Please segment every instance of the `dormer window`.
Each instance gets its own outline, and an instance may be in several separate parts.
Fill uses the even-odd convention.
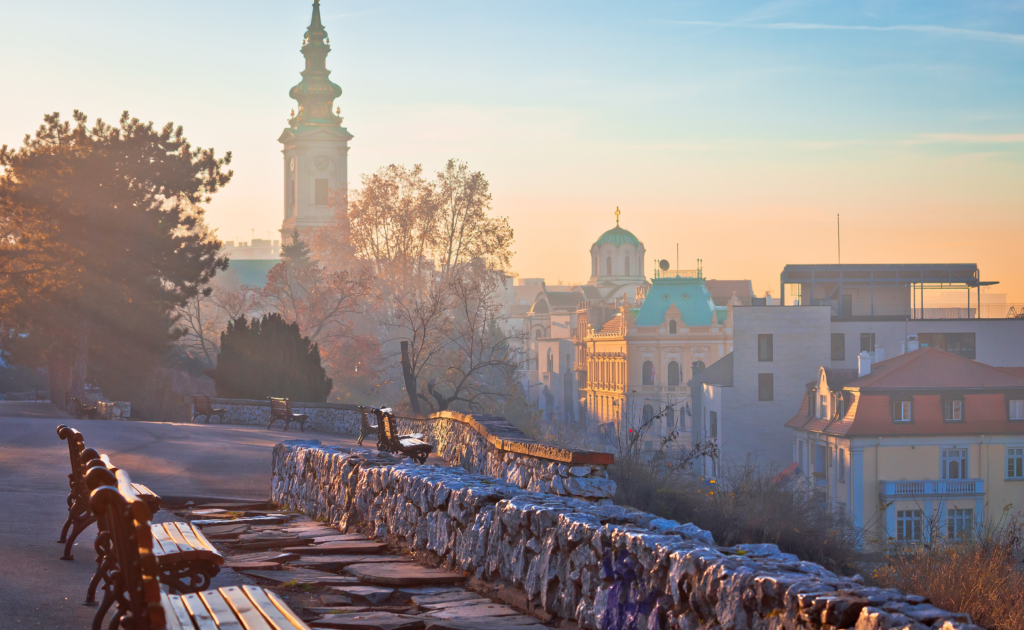
[[[827,417],[828,403],[828,398],[826,394],[820,394],[818,398],[818,412],[817,417],[820,419],[824,419]]]
[[[892,403],[893,421],[898,423],[901,422],[912,422],[912,399],[909,397],[898,397],[893,399]]]
[[[670,320],[669,325],[669,334],[677,334],[677,322],[674,320]]]
[[[943,417],[946,422],[960,422],[964,421],[964,396],[957,394],[949,394],[943,396]]]

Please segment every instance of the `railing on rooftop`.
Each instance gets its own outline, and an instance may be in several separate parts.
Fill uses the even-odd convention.
[[[958,495],[977,495],[984,494],[984,479],[966,479],[964,480],[917,480],[879,481],[880,495],[887,497],[951,496]]]
[[[980,309],[975,302],[968,307],[965,303],[952,304],[948,303],[938,303],[930,304],[926,301],[923,307],[919,305],[915,308],[909,303],[889,303],[883,302],[846,304],[846,308],[837,300],[822,300],[814,300],[815,305],[831,306],[835,318],[850,318],[871,317],[922,319],[979,319],[1024,318],[1024,303],[982,303]],[[798,299],[790,298],[787,304],[799,304]]]

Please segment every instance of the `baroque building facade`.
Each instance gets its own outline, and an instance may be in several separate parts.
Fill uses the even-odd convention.
[[[348,143],[353,137],[343,125],[340,108],[334,108],[334,100],[341,96],[342,88],[330,80],[330,72],[326,67],[326,58],[330,51],[330,41],[321,19],[319,0],[315,0],[310,24],[304,34],[301,52],[305,59],[305,67],[301,74],[302,80],[290,90],[289,96],[298,102],[298,113],[294,112],[278,141],[283,145],[284,215],[280,232],[283,245],[291,242],[294,231],[301,233],[330,224],[335,211],[347,211],[347,172]]]

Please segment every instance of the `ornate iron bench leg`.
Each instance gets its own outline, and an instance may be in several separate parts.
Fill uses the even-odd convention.
[[[73,560],[74,557],[71,551],[77,538],[87,527],[95,522],[95,517],[91,514],[86,517],[79,519],[77,518],[71,533],[66,542],[64,550],[64,555],[59,559],[66,560]]]
[[[101,580],[105,582],[112,580],[111,574],[116,565],[113,555],[111,553],[111,541],[109,532],[100,531],[97,536],[94,544],[97,554],[97,570],[90,583],[84,605],[93,606],[97,605],[95,594]]]

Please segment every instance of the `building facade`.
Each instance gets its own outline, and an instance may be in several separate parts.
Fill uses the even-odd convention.
[[[854,525],[866,528],[869,546],[879,547],[889,540],[924,543],[933,537],[968,535],[987,519],[998,519],[1005,507],[1024,504],[1024,368],[996,368],[935,348],[923,348],[874,364],[866,352],[862,354],[860,370],[819,368],[817,378],[808,385],[797,414],[790,419],[792,457],[811,488],[820,492],[829,506],[850,512]]]
[[[353,137],[343,126],[339,108],[334,108],[334,100],[341,96],[342,89],[329,78],[330,72],[326,67],[326,57],[330,51],[329,38],[321,20],[319,0],[315,0],[310,24],[305,33],[301,50],[306,62],[301,81],[289,91],[289,96],[298,102],[298,114],[293,111],[288,126],[277,140],[283,145],[284,217],[280,231],[282,244],[291,244],[293,233],[297,230],[301,233],[331,224],[335,212],[347,212],[347,169],[348,143]]]

